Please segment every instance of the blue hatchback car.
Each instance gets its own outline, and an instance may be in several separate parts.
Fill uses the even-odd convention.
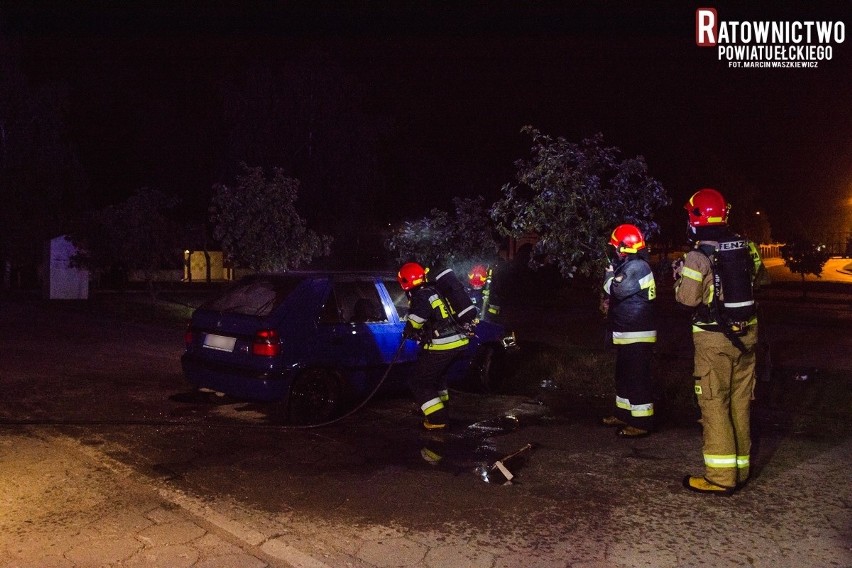
[[[261,274],[245,278],[194,311],[185,337],[186,349],[181,361],[185,377],[195,387],[219,392],[241,399],[271,403],[275,417],[297,423],[320,423],[334,418],[371,393],[384,377],[387,384],[400,383],[406,368],[417,356],[417,343],[401,338],[409,301],[393,274],[349,272],[289,272],[281,274]],[[449,372],[448,381],[451,386],[472,386],[485,391],[494,386],[493,360],[516,347],[514,335],[497,323],[482,320],[476,327],[465,357]]]

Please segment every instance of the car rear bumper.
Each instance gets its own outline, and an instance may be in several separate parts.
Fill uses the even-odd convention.
[[[223,393],[237,398],[267,402],[282,400],[288,395],[293,375],[292,371],[262,370],[247,369],[229,366],[204,360],[185,352],[181,359],[183,373],[189,383],[198,388],[204,388]]]

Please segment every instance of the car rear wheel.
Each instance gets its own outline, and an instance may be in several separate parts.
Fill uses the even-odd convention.
[[[332,370],[324,369],[308,369],[299,374],[294,381],[288,399],[288,419],[291,424],[318,424],[332,420],[339,416],[343,407],[344,395],[344,385],[341,376]]]

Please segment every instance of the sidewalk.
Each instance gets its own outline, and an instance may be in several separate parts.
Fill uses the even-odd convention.
[[[32,428],[12,431],[5,429],[0,439],[0,568],[84,568],[105,566],[150,567],[260,568],[279,565],[250,550],[254,540],[250,531],[236,523],[224,528],[215,526],[188,507],[183,507],[175,496],[92,447],[54,432]]]

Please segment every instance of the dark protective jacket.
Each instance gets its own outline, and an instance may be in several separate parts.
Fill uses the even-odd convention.
[[[449,307],[433,285],[425,284],[410,291],[410,305],[406,327],[418,332],[421,346],[424,350],[440,351],[454,349],[466,346],[469,341],[467,334],[460,330],[452,317]]]
[[[470,289],[468,293],[474,305],[476,306],[481,319],[486,319],[490,316],[499,316],[501,309],[499,305],[499,300],[493,292],[487,288]]]
[[[656,341],[656,328],[653,301],[656,297],[656,287],[653,272],[647,260],[647,253],[641,251],[636,254],[629,254],[624,261],[612,270],[605,273],[604,290],[610,297],[608,314],[614,345],[642,342],[652,343]]]

